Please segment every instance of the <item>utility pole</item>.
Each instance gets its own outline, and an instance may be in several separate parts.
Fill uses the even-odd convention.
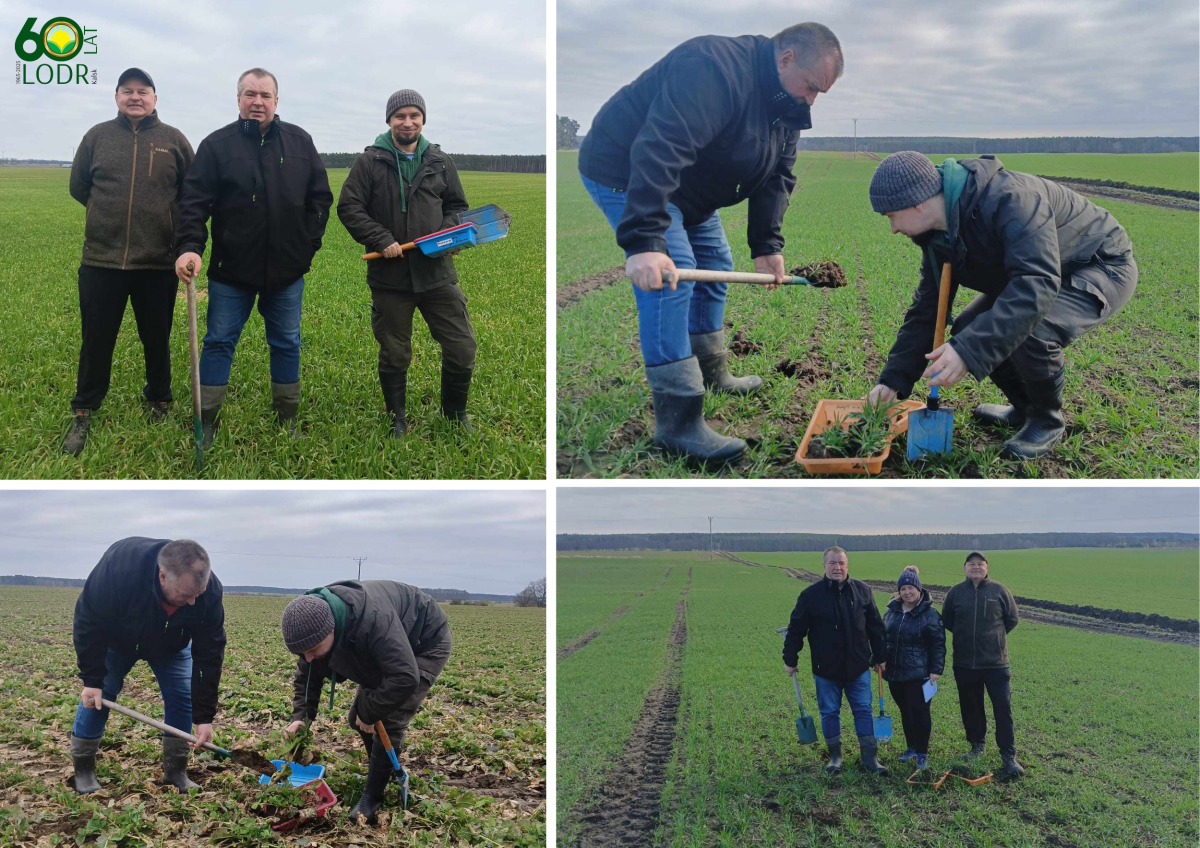
[[[712,527],[713,517],[709,517],[708,519],[710,527],[710,563],[713,559],[713,552],[714,548],[713,543],[713,531]]]
[[[852,158],[856,160],[857,154],[857,118],[852,119],[854,126],[854,133],[853,154]]]
[[[352,557],[358,565],[358,581],[361,582],[361,568],[362,562],[369,558],[367,557]]]

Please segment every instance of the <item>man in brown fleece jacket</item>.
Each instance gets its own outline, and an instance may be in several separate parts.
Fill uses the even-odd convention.
[[[174,269],[175,248],[174,229],[183,177],[193,158],[193,149],[182,132],[158,120],[156,90],[150,75],[134,67],[119,76],[115,97],[119,116],[89,129],[76,151],[70,178],[70,195],[86,206],[84,247],[78,277],[82,332],[76,393],[71,403],[76,415],[62,446],[66,453],[78,455],[85,445],[93,411],[98,409],[109,388],[113,353],[127,301],[131,301],[145,357],[146,384],[143,391],[153,421],[165,420],[172,399],[169,341],[178,284]]]

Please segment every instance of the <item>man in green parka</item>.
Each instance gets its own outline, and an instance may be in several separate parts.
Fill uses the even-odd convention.
[[[460,223],[456,215],[469,209],[454,162],[422,135],[426,119],[425,100],[415,90],[403,89],[390,95],[384,116],[389,128],[357,157],[342,188],[337,208],[338,217],[354,239],[372,252],[381,253],[383,257],[367,261],[367,281],[372,293],[372,330],[380,347],[378,372],[386,408],[392,417],[392,435],[398,439],[407,433],[405,409],[408,370],[412,356],[411,341],[413,312],[419,309],[442,352],[441,401],[443,415],[470,430],[466,406],[477,346],[451,254],[431,259],[417,250],[402,252],[400,245]]]
[[[1017,432],[1004,443],[1001,455],[1009,459],[1035,459],[1049,452],[1066,432],[1062,413],[1066,346],[1112,317],[1132,296],[1139,276],[1129,237],[1111,213],[1071,190],[1037,176],[1007,170],[993,155],[959,161],[949,157],[938,167],[922,154],[906,150],[886,157],[871,180],[870,199],[875,211],[888,217],[893,231],[910,237],[922,250],[921,280],[870,400],[906,398],[919,378],[931,376],[930,385],[949,387],[969,373],[979,381],[989,376],[1009,401],[1009,405],[983,404],[974,409],[974,418],[984,425],[1015,428]],[[950,262],[952,274],[951,304],[960,285],[980,292],[951,323],[952,339],[932,351],[942,265]]]

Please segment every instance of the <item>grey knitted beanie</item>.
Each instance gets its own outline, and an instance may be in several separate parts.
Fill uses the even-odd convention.
[[[389,122],[392,114],[400,108],[408,106],[415,106],[422,112],[423,120],[427,120],[426,104],[422,96],[416,91],[412,89],[402,89],[393,93],[388,99],[385,117],[385,123]]]
[[[922,154],[911,151],[902,151],[887,156],[877,168],[872,178],[869,189],[870,201],[875,212],[882,214],[914,207],[942,191],[942,178],[931,161]]]
[[[285,609],[282,621],[282,628],[284,640],[289,652],[299,655],[313,648],[335,630],[335,624],[332,610],[326,601],[316,595],[303,595],[292,600]]]

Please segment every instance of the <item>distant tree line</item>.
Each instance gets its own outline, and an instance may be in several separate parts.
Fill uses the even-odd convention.
[[[1200,547],[1200,535],[1180,533],[1040,533],[1018,534],[928,534],[860,536],[825,534],[758,533],[720,533],[712,535],[715,548],[732,551],[779,552],[819,552],[833,545],[840,545],[852,551],[932,550],[999,550],[1076,547],[1130,548],[1172,548],[1195,549]],[[650,550],[683,551],[708,550],[710,542],[707,533],[663,533],[659,534],[561,534],[557,536],[557,551],[614,550]]]
[[[1098,137],[986,138],[964,137],[891,137],[877,136],[851,137],[814,137],[801,135],[797,149],[813,151],[850,151],[854,149],[883,153],[911,150],[928,154],[947,153],[997,154],[1010,153],[1164,153],[1200,151],[1200,137],[1148,137],[1126,138]]]
[[[445,154],[451,158],[459,171],[479,171],[513,173],[546,173],[546,155]],[[360,153],[319,153],[326,168],[349,168]]]

